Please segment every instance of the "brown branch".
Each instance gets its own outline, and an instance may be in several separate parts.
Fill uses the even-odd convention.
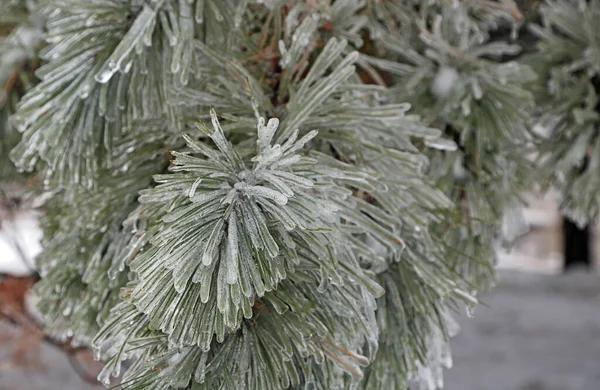
[[[494,2],[487,0],[478,0],[479,3],[489,8],[495,9],[502,10],[510,14],[515,20],[519,21],[523,20],[523,16],[514,0],[501,0],[502,4]]]
[[[344,367],[347,371],[360,378],[364,377],[361,373],[356,370],[347,362],[346,362],[339,357],[337,356],[328,349],[320,342],[314,338],[313,337],[313,342],[315,342],[320,348],[323,352],[324,352],[339,364]]]
[[[338,351],[347,356],[357,361],[357,363],[362,364],[364,363],[363,358],[341,347],[334,344],[330,341],[328,339],[322,338],[321,341],[329,345]]]
[[[19,79],[19,75],[20,69],[16,67],[10,74],[8,78],[6,83],[2,89],[0,93],[0,106],[3,106],[6,101],[6,99],[11,90],[17,85]]]

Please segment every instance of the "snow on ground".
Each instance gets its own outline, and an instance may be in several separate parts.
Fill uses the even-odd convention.
[[[550,276],[529,273],[501,272],[498,286],[489,294],[483,297],[484,306],[478,307],[473,320],[466,317],[460,319],[461,331],[451,342],[454,364],[453,368],[445,373],[445,390],[600,390],[600,277],[596,274],[579,274]]]
[[[33,346],[29,353],[35,357],[39,357],[40,364],[28,365],[15,364],[13,354],[18,345],[22,341],[20,331],[11,325],[0,321],[0,390],[101,390],[105,388],[100,385],[94,386],[81,379],[75,372],[64,352],[45,342],[37,347]]]
[[[39,226],[39,213],[35,211],[21,211],[13,218],[7,218],[0,221],[0,274],[6,273],[15,276],[23,276],[33,274],[34,264],[33,259],[42,250],[40,242],[42,238],[42,232]]]

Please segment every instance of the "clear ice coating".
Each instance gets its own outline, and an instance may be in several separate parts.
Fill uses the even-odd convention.
[[[440,150],[447,151],[456,151],[458,147],[456,143],[454,141],[444,138],[439,138],[435,139],[427,139],[425,140],[425,144],[426,146]]]
[[[131,269],[136,279],[117,306],[113,334],[130,334],[132,342],[121,340],[124,350],[144,351],[148,342],[178,353],[151,357],[148,362],[169,364],[156,378],[166,378],[164,389],[194,370],[198,382],[212,379],[215,375],[214,351],[189,360],[184,344],[205,351],[222,345],[211,340],[231,342],[242,317],[250,328],[284,337],[280,325],[286,322],[299,345],[281,345],[268,338],[264,348],[284,352],[274,365],[285,371],[297,346],[303,358],[311,357],[311,335],[333,331],[338,348],[330,349],[338,365],[332,376],[341,377],[339,369],[358,372],[377,351],[376,297],[384,294],[376,279],[403,261],[421,265],[439,249],[430,237],[431,209],[441,209],[451,203],[442,192],[428,185],[420,175],[425,158],[409,140],[416,135],[432,148],[452,152],[457,146],[414,115],[405,115],[409,105],[396,102],[384,85],[364,84],[361,79],[367,69],[376,77],[378,64],[366,61],[367,53],[352,52],[344,39],[355,43],[366,30],[391,46],[401,43],[381,26],[372,27],[385,19],[385,7],[376,7],[376,21],[352,7],[365,8],[360,1],[291,2],[268,0],[268,11],[253,2],[233,1],[238,7],[223,7],[221,0],[173,0],[160,10],[160,2],[133,0],[135,12],[141,11],[106,63],[95,63],[96,56],[74,58],[62,71],[96,76],[87,85],[79,77],[79,95],[89,103],[99,99],[97,127],[72,141],[86,153],[57,159],[54,169],[69,165],[78,169],[74,176],[91,187],[101,184],[78,168],[92,163],[93,150],[83,141],[101,133],[122,132],[135,141],[136,149],[127,148],[105,135],[107,156],[116,156],[109,167],[117,177],[142,175],[146,180],[165,166],[143,173],[137,157],[146,151],[143,137],[136,134],[138,121],[160,146],[178,148],[161,137],[176,139],[193,115],[204,115],[212,103],[224,119],[222,131],[212,112],[213,130],[185,138],[192,151],[173,152],[172,173],[158,176],[139,198],[152,226],[142,218],[125,227],[126,235],[136,236],[134,247],[108,270],[111,284],[123,283],[122,272]],[[456,85],[469,96],[462,101],[465,116],[478,109],[475,100],[483,95],[463,69],[442,55],[437,57],[442,68],[420,66],[411,85],[440,99],[450,97]],[[289,77],[280,83],[281,99],[271,99],[269,73],[261,80],[253,80],[255,64],[240,60],[253,53],[255,42],[243,54],[235,50],[262,34],[268,39],[266,55],[282,37],[280,62]],[[442,385],[440,365],[451,366],[450,353],[440,346],[438,335],[420,334],[421,376],[429,387]],[[44,159],[56,151],[64,136],[51,130],[79,121],[67,111],[65,117],[48,124],[39,143],[29,146],[44,149]],[[246,331],[247,338],[233,345],[234,357],[226,365],[252,361],[257,344],[256,333]],[[245,127],[253,118],[248,102],[256,99],[256,115],[281,115],[282,121],[261,119],[256,133]],[[452,160],[455,153],[444,153],[458,178],[468,176],[461,159]],[[436,268],[415,272],[436,289],[440,277]],[[462,12],[453,30],[468,31],[469,15]],[[297,317],[324,308],[328,314],[310,321]],[[343,317],[342,331],[329,324],[331,311]],[[114,189],[123,199],[136,198],[137,190]],[[358,327],[368,333],[371,351],[354,348],[365,343]],[[101,18],[85,18],[85,26],[101,29]],[[322,362],[333,357],[322,350],[314,352],[314,361]],[[262,26],[252,24],[270,12],[277,17]],[[325,301],[332,292],[347,288],[341,300]],[[126,307],[139,314],[140,318],[121,320]],[[77,34],[73,40],[100,45],[101,34],[87,41]],[[434,34],[445,39],[442,21],[437,19]],[[321,136],[306,150],[301,150],[317,133],[311,129],[322,129]],[[46,78],[62,77],[57,70],[45,66]],[[246,368],[254,381],[265,369]],[[285,26],[276,10],[286,2]],[[282,283],[294,276],[301,280],[278,290]],[[121,226],[118,217],[97,226]],[[396,72],[408,72],[411,68],[388,63]],[[321,378],[308,376],[306,381],[319,388]],[[51,49],[48,58],[61,59],[61,50]],[[303,298],[317,287],[320,299]],[[64,46],[59,34],[48,38],[59,46]],[[326,372],[332,364],[322,364],[314,373]],[[358,300],[346,303],[345,299],[362,296],[368,303]],[[159,44],[163,54],[146,49]],[[307,293],[296,290],[308,280]],[[268,323],[281,314],[287,321]],[[137,86],[151,84],[153,94]],[[33,96],[23,103],[36,108]],[[46,263],[54,267],[63,263],[54,259]],[[347,326],[360,317],[359,327]],[[441,3],[431,0],[426,5],[436,7]],[[244,383],[232,374],[232,383]],[[408,248],[400,259],[400,246]],[[90,68],[103,66],[96,75]],[[497,77],[511,83],[510,71],[505,78]],[[86,269],[86,281],[94,278]],[[47,88],[48,95],[61,91]],[[199,52],[201,43],[210,49]],[[585,113],[575,113],[583,122]],[[63,34],[72,23],[64,23]],[[391,364],[387,377],[394,376]],[[461,1],[451,3],[459,10]],[[268,70],[276,61],[265,63]]]
[[[102,84],[107,83],[118,71],[123,70],[122,65],[127,65],[127,59],[138,43],[142,41],[146,34],[153,29],[156,24],[156,15],[157,11],[145,4],[142,10],[132,25],[113,52],[102,67],[95,76],[96,81]]]

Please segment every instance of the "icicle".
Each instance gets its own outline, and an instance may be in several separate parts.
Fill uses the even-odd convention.
[[[477,303],[476,296],[478,291],[474,290],[472,292],[471,290],[471,295],[475,300],[475,302],[470,303],[466,305],[466,313],[468,317],[472,319],[475,315],[475,311]]]
[[[195,22],[199,24],[203,24],[204,20],[204,0],[196,0],[195,17]]]
[[[95,346],[92,348],[93,352],[93,359],[96,361],[100,361],[101,357],[101,348],[97,346]]]
[[[439,138],[435,139],[426,139],[425,141],[425,145],[429,147],[445,151],[455,151],[457,150],[457,146],[455,142],[451,140],[443,138]]]
[[[238,5],[234,16],[234,25],[237,30],[241,27],[243,15],[245,11],[246,12],[248,0],[241,0]]]
[[[136,45],[153,26],[155,23],[156,12],[146,4],[141,12],[138,16],[130,29],[120,42],[112,54],[102,67],[95,77],[98,82],[103,84],[109,81],[116,72],[120,70],[122,64],[133,50]]]
[[[202,181],[202,177],[198,177],[194,182],[191,187],[189,192],[189,196],[190,198],[194,197],[195,194],[198,187]]]
[[[218,253],[218,249],[223,233],[223,229],[224,223],[223,219],[219,219],[213,228],[209,238],[206,244],[205,250],[203,254],[202,261],[205,266],[209,266],[215,259]]]
[[[227,283],[232,284],[236,283],[238,278],[238,265],[239,247],[238,240],[237,221],[236,212],[235,210],[229,215],[228,226],[228,234],[227,257],[228,266]]]

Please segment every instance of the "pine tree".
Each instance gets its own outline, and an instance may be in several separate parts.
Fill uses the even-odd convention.
[[[550,1],[540,8],[543,25],[531,25],[533,32],[539,37],[538,52],[527,61],[535,65],[540,75],[541,88],[538,87],[540,119],[541,124],[550,130],[549,138],[541,145],[543,166],[563,194],[562,209],[580,226],[586,225],[590,218],[598,215],[600,183],[597,178],[598,160],[600,149],[600,141],[597,136],[600,114],[599,94],[600,90],[600,34],[596,26],[600,19],[600,2],[593,0],[588,2],[582,1]]]
[[[43,0],[10,2],[10,37],[24,37],[23,27],[44,25],[44,46],[34,39],[16,63],[2,50],[2,74],[36,71],[20,89],[9,88],[12,104],[3,104],[2,132],[22,137],[17,145],[3,136],[2,143],[19,170],[34,171],[49,199],[44,206],[44,252],[38,257],[40,306],[50,335],[77,345],[91,346],[106,365],[99,378],[107,386],[115,375],[126,389],[408,388],[412,382],[427,390],[442,387],[442,368],[451,366],[448,338],[458,330],[452,313],[465,304],[470,314],[477,303],[476,294],[493,283],[493,243],[496,236],[509,243],[522,232],[520,193],[534,183],[532,162],[526,156],[536,144],[528,125],[535,105],[529,88],[536,76],[531,67],[513,60],[520,48],[499,36],[502,29],[517,29],[522,17],[513,1],[239,0]]]

